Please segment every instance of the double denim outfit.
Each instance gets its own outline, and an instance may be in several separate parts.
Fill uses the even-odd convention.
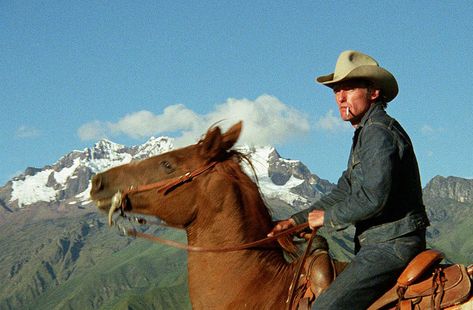
[[[326,291],[316,300],[313,309],[365,309],[378,297],[391,287],[404,268],[412,258],[425,248],[425,229],[429,224],[422,198],[422,191],[418,167],[412,144],[407,134],[397,121],[388,115],[380,102],[371,106],[355,131],[347,169],[341,176],[335,189],[307,209],[291,216],[297,224],[306,222],[310,211],[317,209],[325,211],[324,226],[330,229],[339,230],[351,225],[355,225],[355,256],[352,261]]]

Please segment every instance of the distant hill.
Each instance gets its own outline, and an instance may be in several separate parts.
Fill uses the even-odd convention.
[[[473,231],[473,180],[471,180],[455,177],[448,177],[436,176],[427,184],[423,191],[424,199],[431,225],[428,230],[428,240],[431,245],[444,251],[448,260],[468,264],[473,263],[473,238],[471,238]]]
[[[0,190],[0,279],[0,309],[191,309],[187,293],[186,252],[141,240],[135,240],[121,236],[105,224],[105,215],[98,212],[89,199],[90,179],[92,175],[107,168],[161,153],[172,149],[172,138],[151,138],[143,145],[128,147],[105,140],[98,141],[92,148],[72,152],[62,157],[55,163],[42,168],[27,168],[25,172],[7,182]],[[450,177],[436,177],[429,182],[424,190],[424,197],[432,224],[428,231],[430,245],[446,252],[448,259],[458,262],[473,263],[473,244],[470,240],[473,207],[472,196],[473,180]],[[281,158],[274,148],[268,147],[243,147],[242,151],[249,154],[254,165],[261,190],[275,219],[285,218],[296,211],[307,206],[332,189],[334,185],[314,174],[300,161]],[[351,240],[352,229],[329,238],[332,254],[341,259],[349,259],[353,246]],[[149,226],[140,229],[171,239],[185,241],[185,236],[182,231]]]

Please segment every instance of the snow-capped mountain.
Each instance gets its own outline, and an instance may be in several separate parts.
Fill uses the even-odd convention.
[[[0,201],[4,207],[13,208],[24,208],[37,203],[46,203],[52,205],[61,205],[65,204],[83,206],[90,204],[89,195],[91,177],[96,173],[112,167],[127,163],[133,160],[138,160],[168,151],[173,148],[172,139],[164,137],[156,138],[152,137],[146,143],[137,146],[127,147],[104,139],[99,141],[91,148],[87,148],[82,151],[74,151],[62,157],[55,164],[41,168],[27,168],[24,173],[12,179],[0,191]]]
[[[291,160],[282,158],[273,146],[264,146],[262,147],[240,147],[241,152],[248,154],[254,167],[261,192],[267,198],[273,198],[281,200],[294,207],[300,207],[305,206],[312,201],[321,197],[321,195],[331,190],[333,186],[330,182],[326,181],[311,173],[303,163],[298,160]],[[251,171],[248,167],[244,167],[247,174],[251,175]]]
[[[152,137],[145,144],[129,147],[106,140],[100,140],[93,147],[78,151],[74,151],[62,157],[55,164],[41,168],[27,168],[24,173],[10,180],[4,187],[0,188],[0,205],[10,211],[29,207],[38,204],[56,207],[69,208],[77,207],[84,208],[92,205],[89,196],[91,178],[94,174],[119,165],[127,163],[133,160],[139,160],[173,150],[173,139],[166,137]],[[238,149],[249,156],[254,167],[261,191],[266,198],[281,200],[294,207],[301,207],[320,197],[320,195],[330,190],[333,185],[311,173],[308,168],[299,161],[281,158],[275,149],[269,146],[257,147],[244,146]],[[250,176],[255,173],[248,167],[243,167]]]

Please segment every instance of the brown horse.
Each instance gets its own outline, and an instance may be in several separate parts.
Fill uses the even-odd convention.
[[[156,216],[170,225],[182,227],[186,230],[189,247],[224,248],[264,239],[273,226],[272,219],[255,183],[241,170],[240,163],[243,157],[240,153],[231,149],[240,135],[241,123],[237,123],[223,135],[218,127],[211,128],[203,139],[196,144],[140,161],[113,168],[97,175],[93,178],[91,196],[99,208],[106,211],[113,205],[110,215],[117,209],[126,212]],[[297,261],[290,263],[285,259],[283,249],[276,240],[257,247],[238,251],[220,252],[211,251],[197,252],[189,251],[188,260],[188,280],[190,299],[194,309],[283,309],[287,307],[288,290],[297,267]]]

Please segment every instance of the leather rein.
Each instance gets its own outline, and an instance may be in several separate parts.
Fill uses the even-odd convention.
[[[134,237],[138,237],[150,240],[151,241],[163,244],[176,248],[186,250],[190,252],[229,252],[243,250],[253,248],[269,243],[278,239],[282,237],[302,230],[308,227],[308,223],[304,223],[288,229],[276,234],[271,237],[267,237],[254,241],[235,245],[215,247],[208,247],[194,246],[167,239],[163,239],[153,235],[145,233],[139,232],[134,228],[126,230],[126,235]]]

